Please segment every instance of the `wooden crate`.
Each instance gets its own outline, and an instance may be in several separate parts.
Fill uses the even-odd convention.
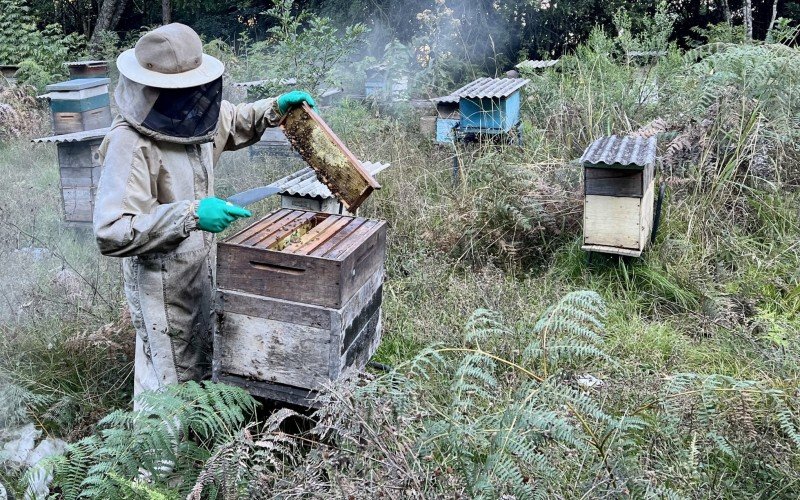
[[[103,107],[81,112],[58,112],[52,113],[54,134],[65,134],[109,127],[112,121],[111,111],[108,105]]]
[[[279,209],[242,231],[218,244],[218,284],[219,288],[337,309],[342,307],[384,262],[386,235],[386,223],[381,221],[300,210]]]
[[[94,139],[89,141],[61,143],[57,145],[58,153],[60,180],[65,221],[79,223],[91,223],[93,218],[94,198],[101,171],[101,164],[99,154],[99,146],[103,139]]]
[[[351,370],[362,370],[380,342],[382,290],[384,270],[386,223],[379,221],[315,212],[280,209],[218,245],[217,283],[218,287],[216,309],[218,320],[214,338],[213,380],[239,385],[255,395],[289,403],[310,406],[318,391],[325,383],[336,380]]]

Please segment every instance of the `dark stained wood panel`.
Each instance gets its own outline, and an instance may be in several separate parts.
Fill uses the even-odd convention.
[[[613,196],[628,197],[641,197],[643,193],[643,176],[641,170],[610,169],[602,168],[585,168],[585,195],[592,195]]]

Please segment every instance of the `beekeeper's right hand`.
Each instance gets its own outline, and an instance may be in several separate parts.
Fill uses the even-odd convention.
[[[197,227],[202,230],[214,233],[218,233],[224,230],[234,221],[239,218],[248,217],[252,216],[251,212],[243,208],[221,199],[214,197],[209,197],[201,200],[196,211],[197,220]]]

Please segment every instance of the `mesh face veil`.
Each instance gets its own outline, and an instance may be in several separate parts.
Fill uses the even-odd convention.
[[[144,127],[159,133],[173,137],[186,138],[198,137],[206,135],[213,131],[217,125],[222,97],[222,77],[211,82],[195,87],[180,89],[159,89],[159,95],[150,111],[142,123]]]

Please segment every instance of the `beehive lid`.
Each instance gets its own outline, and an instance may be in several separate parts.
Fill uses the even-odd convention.
[[[111,79],[107,78],[83,78],[81,79],[76,79],[49,85],[46,86],[46,92],[72,91],[83,90],[109,84]]]
[[[631,169],[643,169],[647,166],[655,163],[657,141],[656,137],[632,137],[628,136],[622,137],[613,135],[596,139],[585,151],[580,160],[584,167]]]
[[[88,60],[84,61],[74,61],[63,63],[68,67],[99,67],[108,66],[108,62],[104,60]]]
[[[528,70],[543,69],[555,66],[559,63],[560,59],[555,59],[553,60],[529,60],[523,61],[515,65],[515,68],[524,70]]]
[[[284,116],[281,122],[281,126],[292,145],[310,167],[314,169],[318,178],[344,206],[349,212],[354,212],[372,192],[381,187],[370,174],[314,110],[304,103],[302,107],[295,108]]]
[[[271,184],[281,190],[277,194],[285,195],[318,198],[323,199],[332,197],[333,195],[327,186],[320,182],[312,168],[307,167],[274,182]],[[373,176],[391,166],[387,163],[361,162],[365,169]]]
[[[469,99],[494,98],[506,98],[529,83],[530,80],[521,78],[495,78],[486,77],[475,80],[456,91],[451,95]]]

